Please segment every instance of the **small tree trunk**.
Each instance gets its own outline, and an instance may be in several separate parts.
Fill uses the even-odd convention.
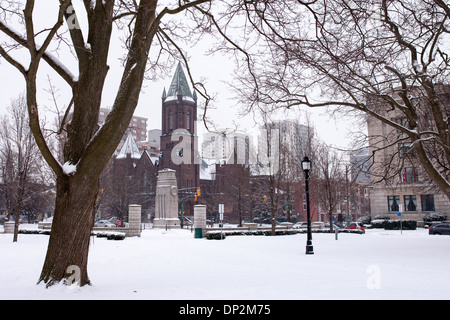
[[[24,171],[22,169],[19,173],[18,185],[18,189],[16,202],[15,215],[15,221],[13,238],[13,242],[17,242],[18,240],[18,235],[20,219],[20,214],[22,210],[22,204],[24,195],[25,185],[26,176]]]
[[[87,271],[87,267],[90,237],[91,231],[94,223],[95,211],[94,213],[95,202],[98,190],[98,179],[81,179],[78,171],[76,175],[69,176],[65,175],[57,179],[57,190],[55,210],[47,253],[44,264],[38,283],[43,281],[48,287],[72,276],[73,269],[68,269],[69,266],[75,266],[79,272],[78,277],[74,279],[81,287],[90,283]]]
[[[329,215],[330,231],[331,232],[333,232],[333,221],[332,212],[330,212]]]
[[[16,210],[15,215],[15,223],[14,227],[13,242],[17,242],[18,240],[18,232],[20,219],[19,218],[20,214],[20,206],[17,206],[16,209],[19,209],[19,210]]]

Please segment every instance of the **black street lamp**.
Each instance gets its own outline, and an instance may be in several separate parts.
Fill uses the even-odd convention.
[[[309,172],[311,168],[311,162],[308,157],[305,156],[305,157],[302,162],[302,168],[305,174],[305,190],[306,194],[307,214],[307,235],[306,254],[314,254],[312,243],[311,224],[310,212],[309,191]]]

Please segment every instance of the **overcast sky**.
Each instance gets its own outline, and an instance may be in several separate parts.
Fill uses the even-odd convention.
[[[208,116],[219,128],[234,127],[234,122],[238,123],[240,131],[255,132],[260,123],[255,123],[254,119],[250,116],[242,118],[238,115],[241,107],[233,98],[234,94],[230,90],[226,83],[232,81],[233,66],[232,62],[222,56],[211,57],[205,55],[205,51],[210,46],[206,41],[189,51],[192,75],[197,79],[205,79],[208,91],[211,95],[215,95],[214,110],[209,110]],[[300,119],[300,122],[304,122],[306,111],[310,113],[314,125],[321,139],[329,144],[344,148],[349,146],[348,131],[355,127],[350,118],[341,118],[336,122],[328,116],[326,109],[309,109],[305,108],[294,110],[288,115],[281,113],[276,117],[280,119],[287,118]],[[176,63],[169,77],[153,82],[146,80],[135,115],[148,118],[148,129],[161,129],[161,97],[164,87],[169,88],[173,72],[175,72]],[[4,113],[11,100],[17,97],[25,88],[25,83],[20,73],[8,64],[4,59],[0,57],[0,73],[2,81],[0,88],[0,112]],[[60,106],[68,104],[71,97],[69,87],[42,61],[39,77],[40,90],[38,98],[42,112],[47,108],[53,108],[53,103],[50,95],[45,92],[49,87],[48,78],[59,88],[58,94]],[[103,106],[108,107],[112,106],[117,90],[117,86],[122,74],[122,70],[118,60],[123,54],[119,41],[111,47],[110,69],[105,87],[103,98]],[[200,122],[198,129],[199,137],[206,131]],[[63,56],[58,58],[67,64],[70,60]],[[47,118],[53,118],[52,113],[45,112]],[[76,65],[68,65],[69,69],[74,69]],[[38,13],[43,15],[48,13]]]

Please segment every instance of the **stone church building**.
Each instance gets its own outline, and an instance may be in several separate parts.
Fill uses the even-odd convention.
[[[99,193],[99,207],[101,216],[121,216],[126,215],[126,209],[130,203],[138,203],[142,205],[143,218],[151,219],[154,215],[156,183],[159,169],[172,169],[176,171],[179,192],[180,208],[186,215],[193,215],[193,207],[199,200],[195,196],[200,185],[200,175],[199,168],[200,158],[197,152],[198,139],[195,130],[195,123],[197,119],[197,94],[191,91],[181,64],[178,64],[168,91],[164,90],[162,96],[162,113],[160,145],[160,153],[159,157],[152,156],[147,150],[140,152],[133,135],[128,134],[124,144],[112,158],[103,173],[101,179],[102,192]]]
[[[224,214],[226,222],[239,223],[253,220],[259,213],[268,211],[268,203],[263,200],[270,187],[266,176],[252,174],[252,168],[249,162],[249,143],[246,139],[244,152],[237,152],[239,148],[236,139],[231,147],[233,151],[228,159],[207,162],[200,157],[198,150],[198,139],[195,126],[197,119],[197,97],[195,90],[191,91],[181,64],[178,64],[168,91],[164,89],[161,99],[162,117],[161,121],[160,154],[156,156],[146,150],[140,151],[132,134],[128,134],[123,145],[110,160],[101,177],[101,191],[98,198],[98,213],[103,218],[114,216],[126,219],[128,204],[140,204],[142,208],[142,221],[151,221],[155,216],[155,200],[158,171],[165,169],[175,169],[178,186],[179,211],[184,213],[185,218],[193,216],[194,204],[206,204],[208,219],[217,221],[218,204],[224,204]],[[279,200],[289,204],[293,208],[294,198]],[[304,206],[299,202],[296,206],[298,210]]]

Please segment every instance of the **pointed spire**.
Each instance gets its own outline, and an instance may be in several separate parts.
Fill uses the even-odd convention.
[[[132,157],[130,158],[139,159],[141,156],[141,154],[134,138],[130,131],[129,133],[128,131],[128,135],[126,140],[119,153],[116,158],[117,159],[123,159],[127,157],[128,154]]]
[[[193,98],[189,85],[182,67],[181,63],[179,62],[178,64],[174,75],[170,86],[168,91],[167,96],[171,97],[180,95],[184,97],[188,97]]]
[[[193,91],[193,97],[194,101],[197,101],[198,99],[195,88]]]
[[[162,96],[162,99],[165,100],[167,96],[166,90],[165,86],[164,88]]]

